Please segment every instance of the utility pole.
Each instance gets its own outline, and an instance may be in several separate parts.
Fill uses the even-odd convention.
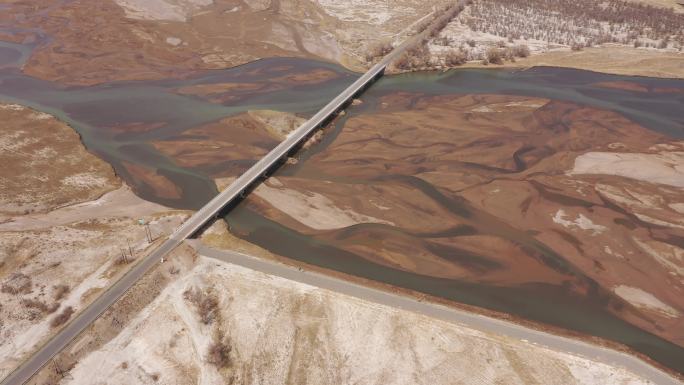
[[[56,361],[54,358],[52,361],[55,368],[55,373],[59,375],[62,379],[66,378],[68,376],[69,378],[73,378],[68,371],[63,370],[60,366]]]
[[[121,248],[120,249],[121,255],[121,259],[125,265],[126,264],[128,263],[128,260],[125,249]]]
[[[129,239],[127,239],[128,246],[129,252],[131,259],[133,259],[133,254]]]
[[[145,228],[145,232],[148,242],[148,243],[152,243],[153,240],[151,230],[148,223],[147,222],[144,226]]]

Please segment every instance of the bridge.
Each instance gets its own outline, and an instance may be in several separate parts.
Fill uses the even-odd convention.
[[[83,310],[26,361],[1,381],[0,385],[13,385],[24,384],[77,336],[90,325],[158,262],[177,247],[185,240],[194,236],[221,214],[224,210],[242,199],[247,192],[277,168],[309,138],[317,129],[321,128],[347,106],[354,98],[359,96],[378,79],[383,76],[385,70],[389,64],[415,42],[422,40],[428,31],[425,31],[410,38],[394,49],[303,124],[292,132],[289,136],[187,220],[167,239],[159,247],[136,263],[123,277],[112,285],[87,307]]]
[[[181,242],[197,233],[208,223],[231,204],[241,199],[247,191],[286,161],[289,155],[295,152],[297,148],[307,140],[317,129],[321,128],[348,105],[352,99],[360,95],[379,78],[383,75],[386,68],[396,54],[395,50],[358,79],[319,111],[311,118],[296,129],[285,139],[204,206],[178,228],[171,236],[169,241]]]

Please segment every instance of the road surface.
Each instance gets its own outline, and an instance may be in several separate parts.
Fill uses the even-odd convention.
[[[145,274],[153,265],[179,245],[178,241],[169,239],[165,241],[155,250],[132,267],[130,271],[101,295],[91,304],[81,312],[57,334],[44,345],[25,362],[6,377],[0,384],[5,385],[20,385],[27,381],[46,364],[72,340],[93,322]]]
[[[429,302],[423,302],[411,297],[395,294],[322,274],[231,251],[213,249],[203,245],[199,240],[187,241],[201,255],[280,277],[392,307],[401,309],[469,327],[483,332],[506,336],[519,340],[525,340],[531,343],[557,351],[568,353],[606,364],[625,368],[639,376],[660,385],[683,385],[676,378],[636,357],[631,355],[578,340],[564,337],[532,329],[513,323]]]

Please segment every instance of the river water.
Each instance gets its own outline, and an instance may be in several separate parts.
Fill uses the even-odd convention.
[[[282,58],[266,59],[228,70],[202,71],[188,78],[157,81],[117,82],[88,87],[69,87],[24,76],[19,69],[31,52],[32,46],[0,42],[0,100],[23,104],[56,116],[76,129],[89,149],[109,162],[142,198],[173,207],[197,209],[217,193],[209,168],[183,168],[153,148],[151,141],[171,138],[188,129],[248,110],[269,109],[292,112],[308,117],[358,76],[332,64],[307,60]],[[226,218],[234,230],[244,238],[278,254],[323,267],[473,305],[513,314],[525,318],[618,341],[684,374],[684,349],[623,321],[607,311],[602,300],[570,295],[560,287],[540,284],[505,288],[423,276],[379,265],[323,241],[306,236],[261,216],[241,203]],[[478,69],[464,69],[438,73],[410,74],[383,78],[363,96],[364,104],[350,109],[347,116],[372,111],[379,97],[392,92],[409,91],[435,95],[442,94],[488,93],[532,96],[569,101],[616,111],[646,127],[674,138],[684,138],[684,81],[608,75],[576,70],[552,68],[536,68],[525,71]],[[264,82],[292,73],[306,74],[319,69],[334,71],[335,77],[318,84],[282,86],[264,91],[242,91],[235,99],[225,103],[215,103],[193,96],[181,95],[174,91],[181,87],[203,84]],[[133,178],[121,164],[125,161],[155,169],[182,189],[181,198],[173,199],[157,196],[152,188]],[[596,82],[625,82],[635,83],[648,89],[667,88],[680,90],[674,93],[641,92],[599,87]],[[312,154],[324,150],[336,137],[343,126],[344,118],[320,142],[302,154],[300,163],[305,164]],[[463,210],[457,202],[452,202],[426,183],[412,181],[417,188],[441,200],[448,209]],[[125,131],[119,128],[134,124],[154,124],[156,128],[142,132]],[[290,175],[301,172],[301,165],[288,168],[280,172]],[[250,160],[225,160],[255,162]]]

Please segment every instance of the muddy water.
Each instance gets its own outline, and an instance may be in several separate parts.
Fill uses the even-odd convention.
[[[170,138],[188,129],[245,111],[261,109],[270,109],[297,113],[306,116],[313,114],[358,76],[328,63],[285,58],[263,60],[229,70],[201,72],[187,79],[143,82],[119,82],[87,87],[68,87],[22,75],[18,69],[30,53],[32,46],[0,42],[0,100],[19,103],[50,113],[65,121],[78,131],[89,150],[111,163],[119,174],[130,184],[141,197],[177,208],[197,209],[217,193],[214,182],[207,176],[210,171],[202,168],[186,169],[176,166],[174,162],[154,149],[150,142]],[[196,96],[180,94],[174,91],[181,87],[220,83],[234,83],[267,82],[273,78],[276,86],[260,90],[240,92],[232,102],[223,104],[213,103]],[[123,161],[145,166],[168,178],[183,191],[180,199],[172,199],[156,196],[153,188],[135,180],[122,165]],[[335,72],[335,78],[313,85],[279,84],[277,79],[285,75],[310,73],[319,69]],[[154,129],[137,132],[120,128],[133,125],[154,125]]]
[[[593,281],[589,281],[589,295],[579,295],[560,285],[534,284],[502,287],[414,274],[375,263],[338,247],[333,241],[311,238],[260,216],[242,204],[226,217],[232,229],[248,240],[281,255],[323,267],[457,301],[616,341],[631,347],[680,372],[684,372],[684,348],[645,331],[615,316],[609,311],[610,295]],[[362,97],[364,103],[353,108],[331,128],[321,142],[300,155],[300,163],[280,170],[278,174],[346,183],[373,183],[368,181],[346,179],[320,173],[310,159],[312,155],[326,150],[344,128],[346,120],[351,117],[376,111],[380,97],[396,92],[418,92],[433,95],[487,93],[532,96],[573,102],[616,111],[648,128],[674,138],[684,138],[684,81],[613,76],[582,71],[553,68],[539,68],[528,71],[459,70],[441,74],[415,74],[384,78]],[[525,232],[514,229],[472,208],[465,202],[443,196],[435,187],[420,179],[401,175],[384,175],[384,179],[411,185],[465,221],[475,233],[500,236],[536,253],[546,265],[563,274],[582,276],[560,256]],[[647,91],[658,90],[663,92],[645,92],[599,87],[595,83],[624,81],[637,84]],[[383,225],[363,224],[347,228],[346,232],[366,232],[371,234]],[[444,250],[438,254],[448,259],[450,250]]]
[[[355,75],[331,64],[295,59],[267,59],[229,70],[200,72],[188,78],[141,82],[119,82],[90,87],[68,87],[24,76],[18,69],[27,58],[33,46],[0,42],[0,99],[24,104],[55,115],[72,125],[81,135],[88,148],[111,163],[117,171],[143,198],[178,208],[199,208],[217,192],[209,176],[210,168],[182,168],[153,148],[149,142],[172,137],[190,128],[241,112],[256,109],[272,109],[309,115],[319,108],[354,79]],[[234,230],[248,240],[290,258],[460,302],[514,314],[522,317],[618,341],[646,354],[665,365],[684,373],[684,349],[620,320],[607,311],[602,296],[577,296],[558,286],[544,285],[522,285],[514,288],[481,285],[413,274],[376,264],[324,241],[305,236],[259,215],[242,204],[226,217]],[[379,97],[393,92],[408,91],[430,94],[489,93],[535,96],[570,101],[617,111],[647,127],[673,137],[684,138],[684,81],[614,76],[581,71],[550,68],[541,68],[521,72],[502,70],[461,70],[435,74],[414,74],[384,78],[364,96],[364,104],[351,109],[347,117],[372,111],[377,107]],[[202,84],[262,81],[293,73],[305,74],[318,69],[333,70],[337,77],[319,84],[286,86],[264,92],[241,92],[236,100],[221,104],[173,92],[180,87]],[[153,189],[130,176],[122,165],[124,161],[152,168],[168,178],[183,191],[180,200],[158,197]],[[281,173],[317,179],[315,166],[305,162],[311,155],[324,150],[343,128],[345,119],[341,119],[326,135],[322,141],[302,155],[300,165],[284,168]],[[649,93],[597,87],[596,82],[634,81],[647,89],[674,88],[680,92]],[[567,269],[562,256],[555,255],[524,235],[509,233],[506,237],[518,237],[530,247],[537,249],[560,269]],[[465,204],[436,196],[451,211],[467,216],[470,209]],[[134,124],[151,124],[156,128],[143,132],[123,131],[116,128]],[[406,181],[425,193],[434,195],[437,189],[422,181]],[[473,216],[477,228],[489,226],[488,219]],[[503,233],[512,230],[502,227],[492,227]],[[254,162],[250,160],[225,159],[231,161]],[[357,231],[364,231],[364,224]]]

